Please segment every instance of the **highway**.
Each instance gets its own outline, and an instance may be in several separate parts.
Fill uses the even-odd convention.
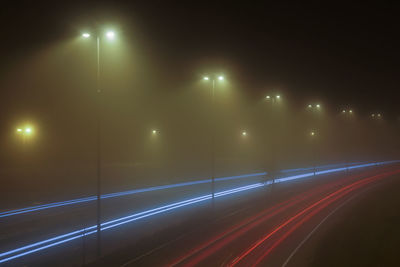
[[[279,185],[267,198],[264,191],[250,200],[235,204],[235,208],[211,220],[206,224],[190,231],[180,231],[178,226],[172,231],[176,234],[167,234],[154,237],[152,241],[145,244],[137,243],[116,252],[93,264],[93,266],[103,265],[108,266],[299,266],[292,258],[313,233],[317,232],[320,226],[334,216],[337,211],[369,188],[387,179],[399,177],[400,165],[365,171],[357,171],[344,175],[327,177],[323,183],[315,181],[307,181],[290,185],[286,184]],[[217,210],[228,210],[222,206]],[[198,225],[195,221],[191,226]]]
[[[340,201],[360,187],[369,184],[369,180],[362,181],[377,174],[387,172],[395,166],[394,161],[378,165],[374,163],[353,164],[352,166],[325,166],[316,170],[316,174],[309,168],[282,171],[282,175],[273,181],[266,180],[265,174],[257,173],[253,175],[218,178],[225,183],[217,187],[215,205],[212,204],[208,183],[197,183],[193,189],[193,185],[163,187],[162,190],[147,190],[145,194],[119,194],[115,197],[109,197],[103,204],[102,245],[103,258],[96,261],[95,252],[95,201],[87,201],[32,211],[1,218],[2,222],[0,245],[0,263],[12,266],[28,265],[33,266],[52,264],[60,266],[80,265],[87,263],[109,265],[128,264],[148,266],[149,264],[160,265],[168,264],[173,265],[199,264],[208,261],[212,264],[246,265],[249,260],[255,258],[253,251],[261,250],[270,241],[268,237],[259,244],[251,244],[260,234],[258,229],[268,228],[275,224],[282,228],[292,227],[291,223],[316,217],[323,212],[330,202]],[[281,215],[296,211],[300,214],[283,226]],[[335,194],[312,207],[312,201],[318,201],[329,192]],[[233,252],[232,248],[238,249],[245,244],[249,245],[241,251]],[[189,248],[187,244],[193,244],[191,251],[178,255]],[[256,261],[263,262],[265,257],[259,256]],[[334,189],[350,187],[335,193]],[[65,256],[60,262],[60,253]],[[306,223],[302,222],[295,229]],[[248,241],[244,242],[243,237]]]

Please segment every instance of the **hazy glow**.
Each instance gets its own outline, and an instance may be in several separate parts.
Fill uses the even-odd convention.
[[[25,131],[27,133],[31,133],[32,131],[32,129],[30,128],[26,128]]]
[[[320,108],[320,104],[317,104],[316,107],[319,108]]]
[[[272,98],[268,95],[266,97],[266,99],[270,100],[268,99]]]
[[[313,130],[310,134],[311,136],[315,136],[315,132]]]
[[[106,37],[111,40],[115,38],[115,33],[113,31],[109,31],[106,33]]]
[[[218,79],[219,80],[221,81],[225,79],[224,78],[223,76],[219,76]]]
[[[276,98],[279,99],[280,99],[280,95],[277,95]]]
[[[346,113],[346,110],[342,110],[342,113]]]
[[[19,128],[18,127],[17,132],[22,132],[22,130],[23,129]]]
[[[84,33],[83,32],[82,37],[87,38],[89,38],[91,35],[88,33]]]
[[[157,130],[152,130],[153,135],[154,134],[157,134]]]
[[[206,77],[203,78],[203,79],[208,81],[209,79],[210,78],[206,76]]]
[[[242,131],[242,136],[247,136],[247,132],[246,131]]]
[[[378,117],[381,117],[381,114],[377,114]]]
[[[353,113],[353,111],[351,110],[349,110],[349,113]]]
[[[308,108],[312,108],[312,105],[310,104],[309,103]]]

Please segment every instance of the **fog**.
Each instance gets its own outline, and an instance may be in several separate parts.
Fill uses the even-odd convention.
[[[38,202],[46,202],[96,194],[97,118],[101,118],[101,148],[102,192],[106,193],[141,187],[193,180],[263,171],[273,173],[283,169],[337,163],[398,159],[399,143],[398,138],[399,122],[389,117],[373,118],[370,113],[353,108],[349,103],[331,103],[322,93],[307,100],[297,88],[285,88],[284,84],[270,84],[256,91],[246,84],[247,79],[240,75],[240,67],[231,62],[213,60],[197,62],[182,69],[182,77],[171,77],[157,62],[152,54],[152,48],[134,40],[119,39],[112,43],[103,40],[101,44],[101,102],[98,101],[96,75],[96,48],[94,40],[83,40],[79,38],[42,48],[26,57],[17,60],[0,79],[2,112],[1,116],[0,157],[2,183],[1,192],[1,210]],[[223,82],[216,79],[214,101],[212,101],[212,82],[203,80],[203,75],[224,75]],[[29,125],[34,129],[32,135],[22,139],[15,129]],[[313,107],[318,103],[322,106],[318,109]],[[133,42],[134,48],[125,44]],[[274,99],[265,99],[268,94]]]

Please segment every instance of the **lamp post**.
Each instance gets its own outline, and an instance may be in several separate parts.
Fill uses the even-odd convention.
[[[267,180],[268,182],[268,177],[271,177],[272,183],[274,183],[276,174],[278,168],[279,167],[275,166],[277,161],[277,153],[276,142],[272,142],[270,152],[270,166],[268,163],[268,158],[266,153],[266,159],[267,163],[266,164]],[[279,131],[277,126],[279,123],[277,119],[275,111],[272,117],[270,117],[270,123],[272,124],[272,128],[271,126],[268,132],[272,134],[272,139],[270,140],[274,141],[275,138],[278,139],[278,135],[277,134]],[[266,95],[264,99],[267,103],[274,106],[280,102],[282,101],[282,96],[279,94],[269,94],[271,95]],[[272,191],[272,186],[271,189]]]
[[[95,35],[96,41],[97,73],[96,78],[97,105],[96,143],[96,190],[97,202],[96,200],[97,208],[96,214],[97,236],[97,254],[99,258],[101,255],[101,196],[102,192],[101,173],[101,149],[102,145],[101,143],[102,109],[102,93],[100,81],[101,81],[101,72],[100,49],[100,45],[101,37],[104,36],[109,40],[113,40],[115,37],[115,32],[111,31],[107,31],[104,35],[101,35],[98,33]],[[82,37],[86,39],[91,38],[91,34],[87,32],[82,34]]]
[[[23,143],[25,146],[27,138],[33,134],[33,128],[30,126],[26,126],[24,127],[20,127],[16,129],[16,133],[20,136],[22,137]]]
[[[212,205],[214,209],[215,201],[215,127],[216,125],[214,116],[215,114],[215,93],[216,83],[224,81],[224,76],[218,75],[213,75],[211,76],[204,76],[203,79],[204,81],[209,82],[211,81],[211,106],[212,104],[211,111],[211,116],[212,124],[211,129],[212,127],[211,142],[212,150],[211,154],[212,162],[212,175],[211,179],[212,189]]]
[[[345,159],[346,173],[348,173],[350,161],[350,151],[352,151],[351,146],[352,146],[351,139],[351,132],[352,132],[350,128],[351,128],[350,121],[353,117],[354,113],[353,109],[349,108],[350,109],[343,109],[341,113],[346,121],[344,122],[346,127],[344,127],[345,135],[347,138],[347,142],[349,143],[344,145],[347,149],[347,151],[345,151],[346,156]]]
[[[316,174],[316,162],[317,156],[316,147],[316,143],[315,139],[316,137],[316,133],[313,129],[310,133],[312,154],[314,171],[314,177]]]

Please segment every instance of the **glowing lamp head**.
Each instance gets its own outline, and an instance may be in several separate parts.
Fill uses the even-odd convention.
[[[25,129],[25,133],[29,134],[32,133],[32,129],[28,127],[28,128]]]
[[[21,127],[20,129],[19,127],[17,130],[18,133],[21,133],[22,131]]]
[[[310,104],[306,107],[311,108],[312,108],[312,105]]]
[[[210,79],[208,78],[210,77],[207,76],[203,77],[203,79],[204,80],[208,81]]]
[[[90,36],[90,33],[83,33],[82,36],[84,38],[90,38],[91,34]]]
[[[224,78],[223,76],[219,76],[218,79],[219,80],[221,81],[225,79]]]
[[[108,39],[113,40],[115,37],[115,33],[112,31],[108,31],[106,34],[106,36]]]
[[[157,134],[157,130],[152,130],[152,134]]]
[[[378,117],[381,117],[381,114],[377,114]]]
[[[242,131],[242,136],[247,136],[247,132],[246,131]]]
[[[317,104],[316,107],[319,108],[322,106],[319,104]]]
[[[280,95],[276,95],[276,99],[280,99],[282,97]]]
[[[349,113],[353,113],[353,111],[351,110],[349,110]]]
[[[271,98],[268,94],[265,98],[268,100],[272,99]]]
[[[342,110],[342,113],[346,113],[346,110]]]
[[[315,136],[315,132],[313,130],[310,134],[311,136]]]

